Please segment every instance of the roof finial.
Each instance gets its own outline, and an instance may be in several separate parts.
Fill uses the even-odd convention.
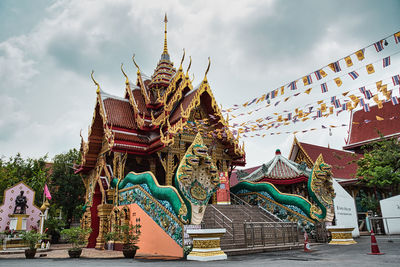
[[[182,70],[182,65],[184,61],[185,55],[185,50],[183,47],[183,53],[180,65],[180,69]]]
[[[133,54],[132,59],[134,64],[137,68],[138,74],[140,71],[140,69],[138,65],[135,60],[135,54]]]
[[[121,63],[121,70],[126,79],[126,83],[125,81],[126,85],[129,85],[129,80],[127,74],[124,72],[123,67],[123,63]]]
[[[186,76],[188,76],[189,69],[191,68],[192,60],[191,55],[190,57],[190,61],[187,69]]]
[[[205,79],[206,79],[208,72],[209,71],[211,62],[210,57],[208,57],[208,62],[209,60],[208,66],[205,73]]]
[[[165,22],[165,30],[164,34],[165,32],[164,43],[164,47],[163,54],[168,54],[167,45],[167,21],[168,23],[167,17],[167,13],[165,13],[164,24]]]
[[[100,87],[99,83],[95,80],[93,76],[94,72],[94,70],[92,70],[91,75],[91,77],[93,81],[97,87],[96,93],[100,93]]]

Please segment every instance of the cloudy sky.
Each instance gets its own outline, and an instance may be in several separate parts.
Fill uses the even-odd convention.
[[[136,71],[130,59],[134,52],[138,63],[144,72],[151,75],[161,55],[163,42],[163,13],[168,12],[168,48],[175,65],[179,64],[183,47],[193,60],[191,72],[195,75],[195,85],[201,82],[210,55],[212,63],[208,78],[217,101],[225,108],[244,102],[305,75],[400,30],[400,1],[279,1],[275,0],[263,1],[144,1],[122,0],[83,1],[31,0],[0,0],[0,155],[8,157],[20,152],[25,157],[37,157],[48,154],[50,158],[73,147],[79,148],[81,128],[85,137],[92,118],[96,94],[90,75],[91,70],[95,69],[95,76],[104,91],[120,96],[124,94],[124,79],[119,68],[121,62],[125,63],[125,69],[131,80],[135,79]],[[279,147],[287,157],[293,140],[293,134],[269,135],[269,132],[302,130],[314,127],[321,128],[321,124],[334,124],[349,123],[349,113],[344,112],[337,116],[332,116],[324,122],[318,120],[300,123],[280,129],[271,129],[264,138],[244,138],[249,167],[268,161]],[[338,148],[342,147],[347,136],[347,128],[334,128],[331,136],[326,129],[296,135],[301,141]],[[311,103],[325,97],[317,87],[311,94],[258,112],[257,117]],[[361,70],[359,84],[344,84],[350,90],[358,86],[399,72],[400,58],[392,57],[392,65],[389,71],[376,73],[374,77],[362,78]],[[379,56],[392,54],[400,50],[400,45],[396,46],[391,38],[390,44]],[[365,58],[371,62],[380,58],[372,52]]]

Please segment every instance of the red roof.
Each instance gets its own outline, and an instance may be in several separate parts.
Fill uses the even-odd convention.
[[[390,102],[383,103],[383,108],[379,109],[377,105],[370,108],[370,112],[365,112],[362,110],[355,111],[352,117],[352,126],[350,130],[349,139],[347,144],[342,148],[347,149],[352,149],[361,146],[370,142],[379,137],[378,131],[386,137],[395,136],[400,136],[400,105],[394,105]],[[377,121],[376,115],[384,119],[385,120]]]
[[[319,156],[322,152],[324,162],[332,166],[332,171],[334,179],[335,178],[352,179],[356,177],[355,175],[358,167],[355,161],[361,158],[363,156],[358,154],[346,151],[329,148],[300,142],[301,146],[311,159],[314,163]]]
[[[231,174],[230,181],[230,185],[231,187],[235,185],[239,182],[238,180],[237,171],[239,170],[235,169]],[[248,168],[246,169],[242,169],[238,171],[243,171],[247,173],[248,174],[249,174],[261,167],[262,166],[256,166],[254,167]]]

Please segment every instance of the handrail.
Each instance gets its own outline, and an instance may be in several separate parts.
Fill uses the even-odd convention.
[[[246,210],[242,209],[242,211],[250,218],[250,222],[252,220],[252,216],[249,212],[251,212],[251,210],[252,206],[250,204],[243,200],[239,197],[231,192],[230,193],[231,197],[231,201],[233,198],[233,201],[238,202],[246,208],[244,209],[247,209],[248,212],[247,213]]]
[[[234,201],[237,201],[241,203],[246,207],[249,209],[253,208],[252,207],[249,203],[238,196],[231,192],[230,193],[232,198],[233,196]],[[258,205],[258,207],[268,214],[269,214],[276,218],[280,221],[283,221],[281,220],[273,214],[269,212],[269,211],[263,208]],[[266,219],[270,219],[266,214],[262,213],[262,214]]]
[[[276,219],[280,222],[283,222],[283,220],[278,217],[277,216],[266,209],[259,204],[258,203],[258,208],[262,210],[263,211]]]
[[[276,247],[278,244],[278,240],[282,239],[284,245],[288,243],[298,244],[299,240],[298,235],[298,229],[295,222],[274,222],[270,223],[266,222],[244,222],[243,226],[244,228],[244,232],[245,244],[247,247],[264,246],[268,243],[274,243]],[[258,228],[261,232],[260,234],[256,232]],[[273,236],[270,235],[272,229]]]
[[[212,205],[208,205],[211,207],[221,215],[226,218],[229,222],[232,222],[232,220],[225,215],[220,211]]]

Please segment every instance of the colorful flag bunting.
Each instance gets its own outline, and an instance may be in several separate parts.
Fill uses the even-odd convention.
[[[318,118],[322,117],[322,111],[320,110],[317,111],[317,116]]]
[[[394,95],[391,99],[392,104],[395,105],[399,104],[398,98],[395,96]]]
[[[364,58],[364,53],[365,49],[362,49],[360,50],[355,53],[359,61],[362,61],[365,57]]]
[[[328,90],[327,85],[328,84],[325,83],[321,84],[321,87],[322,93],[326,93]]]
[[[383,68],[384,68],[390,65],[391,64],[390,60],[390,56],[389,56],[383,59]]]
[[[333,114],[334,109],[335,108],[331,107],[329,109],[329,114]]]
[[[325,71],[321,69],[322,70],[318,70],[314,72],[315,76],[316,76],[317,80],[319,80],[327,76],[326,72]]]
[[[398,32],[394,34],[394,38],[397,45],[400,41],[400,32]]]
[[[296,81],[291,82],[288,86],[288,88],[290,88],[292,90],[296,90],[297,88]]]
[[[334,104],[335,108],[339,108],[341,106],[340,101],[339,99],[335,99],[334,102]]]
[[[343,95],[344,96],[345,96],[350,92],[348,91],[341,94]]]
[[[364,106],[366,104],[363,98],[361,98],[360,101],[361,106]]]
[[[273,99],[277,96],[276,92],[277,94],[277,90],[272,90],[271,93],[271,99]]]
[[[382,85],[382,80],[378,81],[376,83],[377,92],[378,90],[379,92]]]
[[[375,72],[374,68],[372,64],[368,64],[366,67],[366,69],[369,75],[370,74],[371,74]]]
[[[332,70],[333,71],[336,73],[336,72],[340,72],[341,70],[340,66],[339,61],[337,61],[332,63],[331,63],[328,65]]]
[[[364,112],[369,112],[370,110],[369,104],[364,104],[366,105],[363,105]]]
[[[372,92],[370,90],[366,90],[365,92],[365,96],[368,100],[372,98],[373,96]]]
[[[392,76],[392,79],[394,86],[399,85],[400,85],[400,75],[394,75],[396,76]]]
[[[284,86],[282,86],[281,89],[281,95],[285,94],[284,93]]]
[[[379,41],[375,43],[374,44],[376,51],[379,52],[383,50],[384,48],[383,44],[383,40]]]
[[[343,104],[342,105],[342,109],[340,110],[344,111],[347,110],[347,104],[345,103]]]
[[[341,81],[340,77],[336,78],[334,80],[337,86],[340,87],[342,85],[342,81]]]
[[[336,99],[336,96],[332,96],[331,99],[331,103],[333,104]]]
[[[348,57],[345,57],[345,61],[347,65],[347,67],[351,67],[353,64],[353,63],[350,56],[346,56]]]
[[[289,99],[291,98],[289,97],[287,97],[284,99],[284,103],[285,102]]]
[[[275,106],[277,106],[280,102],[281,101],[277,101],[274,105]]]
[[[355,71],[350,72],[348,73],[350,77],[354,80],[358,78],[359,76],[359,74]]]
[[[292,113],[288,113],[287,119],[290,120],[292,119]]]
[[[320,107],[321,112],[326,112],[327,108],[326,104],[324,103],[322,104],[321,105],[321,109]]]
[[[304,93],[309,94],[310,94],[310,93],[312,89],[313,88],[311,88],[307,89]]]
[[[304,86],[312,84],[312,80],[311,75],[306,75],[308,76],[304,76],[303,79]]]
[[[362,94],[364,94],[365,97],[365,90],[366,92],[365,86],[361,87],[359,89]]]

